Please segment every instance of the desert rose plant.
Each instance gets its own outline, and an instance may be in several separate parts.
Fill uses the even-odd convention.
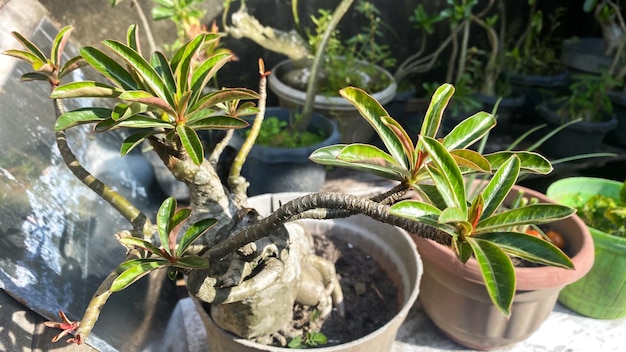
[[[55,339],[71,334],[70,342],[84,343],[110,295],[125,288],[154,270],[166,269],[172,279],[183,272],[190,294],[210,304],[215,323],[240,336],[263,341],[263,337],[278,332],[292,318],[292,308],[297,298],[305,297],[303,304],[317,305],[322,314],[331,314],[331,305],[342,307],[342,292],[332,264],[310,253],[310,239],[292,223],[302,218],[325,219],[362,214],[451,247],[462,262],[474,256],[479,263],[489,295],[504,315],[509,314],[516,284],[511,255],[542,264],[572,268],[570,259],[551,243],[513,230],[518,225],[547,223],[570,216],[574,210],[555,204],[533,204],[505,211],[500,206],[521,172],[548,173],[553,169],[548,161],[537,153],[504,151],[484,155],[468,148],[487,135],[497,122],[491,114],[480,112],[464,120],[442,139],[437,136],[443,113],[455,87],[444,83],[434,94],[419,135],[412,139],[379,103],[361,89],[347,86],[339,93],[353,104],[379,135],[387,150],[366,144],[336,145],[317,150],[309,158],[318,163],[361,170],[398,182],[390,191],[367,198],[344,193],[313,193],[285,203],[264,218],[247,205],[246,182],[238,173],[256,134],[252,132],[236,157],[227,180],[222,181],[215,170],[220,151],[234,130],[249,125],[241,116],[256,114],[253,130],[260,128],[265,106],[265,72],[261,63],[259,92],[238,88],[205,91],[205,86],[230,59],[229,53],[218,53],[194,64],[193,56],[219,38],[219,34],[201,34],[181,46],[170,59],[157,51],[145,60],[137,39],[137,27],[129,27],[126,43],[105,39],[105,51],[92,47],[81,47],[79,56],[62,65],[61,55],[73,28],[63,28],[55,39],[49,57],[22,35],[13,33],[24,49],[4,52],[32,64],[33,70],[21,79],[48,81],[52,90],[50,96],[58,114],[55,127],[57,144],[69,169],[129,221],[129,228],[116,234],[120,244],[128,249],[126,259],[101,283],[80,321],[73,322],[62,313],[62,322],[46,324],[63,330]],[[140,145],[149,144],[174,176],[188,186],[192,194],[189,204],[181,208],[172,197],[164,200],[154,220],[80,166],[66,141],[65,131],[87,123],[96,134],[121,129],[127,132],[120,151],[124,155]],[[64,112],[61,100],[81,97],[114,98],[119,102]],[[104,83],[89,81],[60,83],[67,73],[87,64],[105,77]],[[227,130],[225,142],[206,152],[197,133],[214,129]],[[466,184],[466,175],[484,175],[486,186],[470,197]],[[299,287],[320,287],[318,296],[300,294]],[[273,323],[259,326],[260,317],[275,316]],[[302,275],[311,269],[319,275]],[[318,278],[303,285],[301,280]]]

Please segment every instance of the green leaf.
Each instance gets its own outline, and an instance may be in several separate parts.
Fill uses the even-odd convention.
[[[452,156],[459,166],[468,169],[472,171],[476,171],[486,173],[491,173],[491,166],[488,160],[479,153],[469,149],[458,149],[450,151],[451,156]]]
[[[139,42],[139,37],[138,33],[137,26],[136,24],[131,24],[133,25],[130,25],[127,31],[127,45],[141,55],[141,52]]]
[[[406,169],[410,167],[407,163],[407,158],[404,152],[402,141],[390,127],[383,122],[383,117],[388,117],[389,115],[379,102],[363,90],[355,87],[345,87],[338,92],[353,105],[358,110],[361,115],[374,129],[382,141],[392,157]]]
[[[139,145],[148,137],[155,134],[160,133],[159,131],[149,130],[145,131],[138,132],[127,137],[123,142],[121,146],[120,152],[122,156],[126,155],[137,146]]]
[[[27,72],[20,77],[21,82],[34,81],[49,81],[50,77],[50,76],[44,73],[36,72]]]
[[[249,126],[249,123],[244,120],[237,118],[229,116],[209,116],[209,117],[193,120],[195,121],[188,121],[186,125],[195,129],[214,129],[218,130],[235,129],[239,129],[244,128]]]
[[[195,223],[191,226],[187,230],[181,239],[178,246],[177,251],[177,257],[182,257],[185,252],[192,243],[208,229],[216,223],[218,220],[210,218],[201,220]]]
[[[169,95],[165,86],[165,84],[153,67],[138,53],[131,48],[117,41],[111,40],[104,40],[103,44],[113,50],[116,54],[130,65],[133,69],[144,81],[157,96],[163,100],[167,101],[170,106],[174,106],[175,104],[173,96]]]
[[[93,81],[78,81],[58,86],[51,94],[49,98],[56,99],[88,97],[94,97],[113,98],[118,97],[121,93],[120,89],[105,84]]]
[[[232,59],[233,55],[229,53],[219,53],[212,56],[203,61],[200,65],[195,68],[191,80],[191,90],[195,93],[192,97],[192,102],[196,102],[203,89],[208,83],[224,65]]]
[[[169,243],[169,234],[172,229],[170,226],[171,222],[170,220],[175,214],[177,204],[176,199],[172,197],[168,197],[167,199],[163,201],[157,213],[157,229],[159,237],[161,244],[165,249],[170,256],[173,256],[173,253],[170,248]]]
[[[177,14],[174,10],[158,6],[154,6],[151,11],[151,15],[154,20],[161,20],[168,19],[173,17]]]
[[[468,218],[468,214],[461,209],[456,207],[449,207],[444,209],[439,218],[439,222],[444,223],[452,223],[467,222]]]
[[[210,108],[220,103],[236,100],[240,100],[259,99],[259,94],[251,90],[243,88],[230,88],[228,89],[223,89],[209,93],[201,98],[194,104],[190,110],[191,112],[195,112],[204,109]]]
[[[516,181],[519,174],[519,159],[514,154],[498,169],[483,191],[482,194],[484,199],[485,205],[480,219],[483,220],[492,215],[501,205],[504,200],[511,190]]]
[[[454,127],[452,131],[445,137],[444,136],[443,145],[449,150],[467,148],[486,135],[496,124],[496,120],[492,115],[485,112],[479,112],[462,121]]]
[[[441,194],[435,186],[430,184],[412,184],[413,189],[417,192],[422,199],[428,200],[428,202],[439,209],[446,209],[447,205]]]
[[[383,123],[392,130],[395,134],[397,138],[401,143],[403,148],[404,156],[403,160],[408,160],[410,164],[406,167],[410,170],[412,170],[416,167],[417,161],[417,153],[414,152],[414,146],[412,141],[410,137],[406,131],[402,127],[398,122],[391,117],[382,117]]]
[[[160,52],[154,52],[151,59],[151,64],[155,69],[157,73],[161,76],[165,84],[166,89],[169,95],[180,94],[177,92],[176,81],[172,69],[166,57]]]
[[[209,269],[209,263],[208,259],[202,257],[194,256],[184,256],[186,257],[179,258],[173,265],[177,267],[189,269]]]
[[[100,73],[121,87],[126,90],[135,90],[139,88],[132,75],[114,60],[99,50],[95,48],[87,46],[80,49],[81,56],[95,69]]]
[[[148,105],[137,102],[132,102],[128,103],[120,103],[115,106],[111,114],[111,118],[116,121],[127,119],[127,118],[148,112],[150,107]]]
[[[110,289],[111,292],[117,292],[122,290],[126,288],[144,276],[157,269],[165,267],[168,263],[167,261],[160,260],[142,259],[140,264],[136,264],[125,270],[112,282]]]
[[[85,60],[80,56],[76,56],[67,61],[62,67],[59,72],[59,78],[62,78],[69,73],[77,69],[85,66],[88,65],[87,61]]]
[[[491,165],[493,170],[499,169],[504,162],[509,159],[511,155],[516,155],[520,160],[520,168],[537,174],[546,175],[552,172],[553,168],[550,162],[544,157],[538,153],[523,151],[510,152],[504,151],[484,155]]]
[[[170,104],[161,98],[154,95],[145,91],[140,90],[136,91],[128,91],[124,92],[119,95],[119,99],[127,101],[136,102],[142,103],[154,108],[162,110],[168,114],[173,117],[177,116],[176,112]]]
[[[118,240],[122,245],[128,247],[139,248],[147,251],[153,254],[161,257],[165,259],[170,259],[164,255],[161,249],[149,242],[139,238],[135,237],[123,237]]]
[[[441,122],[445,108],[446,108],[455,90],[454,86],[450,84],[443,84],[434,93],[425,116],[420,133],[421,136],[435,138]]]
[[[542,203],[534,204],[508,210],[485,218],[480,220],[475,232],[487,232],[521,225],[532,224],[539,224],[552,222],[569,217],[575,213],[575,209],[563,205]]]
[[[196,132],[191,128],[185,125],[181,125],[176,127],[176,131],[180,138],[182,144],[194,163],[197,165],[201,164],[204,158],[204,153],[202,144]]]
[[[424,136],[421,140],[432,162],[440,172],[442,177],[438,181],[434,181],[436,186],[443,198],[450,207],[457,207],[467,213],[467,209],[464,180],[460,170],[453,158],[441,143],[435,139]],[[432,171],[431,167],[428,171]]]
[[[124,127],[129,128],[154,128],[173,129],[174,127],[171,123],[163,121],[158,120],[154,118],[145,116],[133,116],[126,119],[116,121],[111,118],[111,119],[104,120],[96,125],[93,132],[103,132],[111,130],[111,129]]]
[[[172,60],[172,69],[175,71],[178,82],[177,86],[179,94],[188,90],[191,78],[190,73],[192,69],[192,62],[194,56],[204,41],[205,35],[201,34],[196,36],[186,45],[181,48],[182,52],[182,55],[178,56],[178,52]]]
[[[475,238],[491,242],[499,247],[507,254],[527,260],[536,263],[569,269],[573,269],[574,265],[569,257],[558,248],[549,242],[526,234],[513,232],[492,232],[490,233],[477,235]]]
[[[506,316],[510,316],[510,310],[515,292],[516,286],[516,281],[514,267],[510,259],[506,253],[496,245],[488,241],[470,237],[466,239],[471,246],[480,269],[489,296],[496,307]]]
[[[370,173],[387,179],[401,181],[406,175],[406,171],[399,166],[398,164],[395,170],[390,166],[396,161],[385,153],[380,151],[382,154],[376,156],[380,158],[379,162],[383,163],[388,162],[387,167],[384,167],[375,163],[361,163],[346,161],[338,158],[339,156],[347,145],[343,145],[339,144],[320,148],[314,151],[309,157],[310,160],[318,164],[332,166],[343,167]],[[356,152],[359,153],[358,148],[362,145],[359,145]]]
[[[95,122],[99,122],[104,120],[110,116],[112,111],[110,109],[100,108],[83,108],[67,112],[61,115],[56,121],[54,129],[56,131],[62,131],[68,128],[73,127],[78,125],[87,124]]]
[[[447,224],[441,223],[437,220],[442,211],[438,209],[430,204],[415,200],[403,200],[392,205],[389,209],[389,214],[413,220],[441,230],[449,234],[454,237],[456,234],[455,228]]]
[[[187,219],[188,219],[191,214],[191,209],[189,208],[183,208],[177,211],[176,211],[174,215],[169,220],[169,229],[173,229],[175,228]]]
[[[61,60],[64,49],[74,27],[72,26],[67,26],[62,29],[59,32],[56,36],[53,42],[50,61],[58,67],[61,68]]]
[[[13,31],[12,34],[16,40],[18,40],[26,50],[36,57],[41,63],[45,63],[48,62],[48,58],[46,56],[36,45],[16,31]]]
[[[2,54],[16,58],[27,62],[31,64],[31,65],[37,62],[42,66],[43,62],[41,62],[40,58],[33,54],[32,53],[20,50],[10,49],[12,50],[7,50],[2,53]]]

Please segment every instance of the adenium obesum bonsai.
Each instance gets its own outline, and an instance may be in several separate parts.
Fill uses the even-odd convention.
[[[293,303],[297,300],[309,305],[317,305],[322,314],[329,314],[331,304],[341,307],[342,293],[332,265],[310,254],[310,241],[302,231],[286,231],[286,224],[302,218],[325,219],[362,214],[449,246],[462,262],[474,255],[480,265],[487,289],[494,303],[505,315],[509,314],[515,288],[515,276],[509,254],[543,264],[572,268],[568,257],[549,242],[511,230],[514,226],[549,222],[570,216],[572,208],[551,204],[533,204],[505,211],[500,211],[500,205],[521,172],[548,173],[552,168],[548,161],[536,153],[506,151],[483,155],[468,148],[487,134],[497,123],[491,114],[480,112],[464,120],[443,138],[436,138],[444,110],[454,91],[453,85],[444,84],[435,92],[416,141],[372,98],[362,90],[350,87],[341,90],[341,95],[355,106],[380,136],[387,151],[366,144],[336,145],[316,150],[309,158],[318,163],[361,170],[395,181],[397,185],[387,192],[367,198],[343,193],[317,193],[306,195],[284,204],[266,217],[261,217],[246,205],[246,182],[238,173],[255,136],[252,132],[234,162],[228,179],[222,182],[215,171],[221,144],[206,156],[197,132],[212,129],[228,130],[226,138],[236,129],[249,125],[240,117],[256,113],[253,129],[258,129],[264,113],[265,79],[267,74],[260,63],[261,82],[259,93],[246,89],[224,89],[208,92],[203,89],[230,57],[228,53],[219,53],[193,65],[192,57],[204,46],[218,39],[218,34],[200,34],[185,44],[170,58],[156,51],[147,61],[142,55],[135,25],[128,29],[127,43],[110,40],[102,41],[107,52],[91,47],[80,48],[80,56],[61,64],[62,53],[72,31],[71,27],[63,28],[54,40],[50,57],[22,35],[13,33],[25,50],[9,50],[4,53],[31,63],[34,71],[23,76],[22,80],[44,80],[52,86],[51,98],[58,114],[55,126],[57,144],[69,169],[129,221],[129,229],[116,234],[120,244],[128,249],[126,258],[100,285],[80,322],[71,321],[62,313],[63,322],[46,324],[63,330],[54,340],[71,333],[69,341],[80,344],[86,340],[108,298],[154,270],[166,269],[172,279],[180,272],[186,274],[188,291],[199,299],[212,304],[212,316],[218,325],[247,338],[259,338],[277,331],[291,319]],[[175,177],[190,187],[191,197],[188,207],[178,207],[174,198],[165,199],[156,216],[156,223],[120,195],[98,180],[80,165],[66,141],[65,130],[84,124],[92,125],[95,133],[121,129],[130,130],[120,149],[123,155],[143,143],[149,143]],[[116,98],[117,104],[64,111],[61,100],[81,97]],[[107,78],[106,82],[83,81],[60,84],[67,73],[87,64]],[[486,186],[472,198],[467,196],[465,175],[480,174],[486,177]],[[274,322],[261,328],[253,325],[258,315],[276,317]],[[299,287],[318,287],[317,295],[300,294]],[[316,270],[320,275],[289,275],[294,271]],[[405,196],[410,189],[418,193],[420,200]],[[310,282],[300,281],[320,277]]]

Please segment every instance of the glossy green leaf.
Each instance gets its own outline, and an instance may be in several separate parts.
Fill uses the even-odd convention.
[[[113,98],[118,97],[121,93],[120,89],[105,84],[93,81],[78,81],[58,86],[51,94],[49,98],[56,99],[88,97],[94,97]]]
[[[503,151],[484,155],[491,165],[493,170],[500,168],[502,164],[514,154],[520,159],[520,168],[537,174],[545,175],[552,172],[553,168],[550,162],[544,157],[538,153],[523,151],[509,152]]]
[[[464,169],[468,169],[470,171],[476,171],[486,173],[491,173],[491,166],[488,160],[479,153],[469,149],[457,149],[450,151],[451,155],[460,167]]]
[[[113,110],[111,116],[115,121],[127,119],[127,118],[148,112],[151,109],[148,105],[137,102],[132,102],[128,103],[124,102],[116,105]]]
[[[198,66],[194,70],[191,80],[191,89],[195,94],[192,98],[192,102],[196,102],[199,96],[202,92],[204,88],[208,83],[224,65],[232,59],[233,55],[225,52],[226,53],[219,53],[206,59]]]
[[[467,209],[464,179],[458,166],[453,158],[441,143],[435,139],[428,137],[423,137],[422,142],[426,151],[434,164],[441,174],[441,178],[434,182],[443,198],[447,202],[448,206],[457,207],[466,213]],[[432,168],[428,168],[432,175]]]
[[[111,292],[117,292],[122,290],[126,288],[141,278],[153,271],[165,267],[169,262],[161,260],[157,260],[143,259],[141,263],[132,266],[122,272],[112,283],[110,289]]]
[[[204,158],[203,146],[197,134],[193,129],[185,125],[181,125],[176,127],[176,131],[180,138],[182,144],[192,160],[196,165],[200,165]]]
[[[61,66],[61,60],[63,52],[68,41],[71,35],[71,33],[74,27],[72,26],[67,26],[62,29],[58,33],[53,41],[50,60],[53,64],[60,68]]]
[[[94,132],[104,132],[115,128],[119,128],[123,127],[128,128],[155,128],[172,129],[175,127],[170,123],[153,118],[145,116],[133,116],[126,119],[116,121],[112,119],[108,119],[101,122],[94,128]]]
[[[177,92],[176,81],[174,74],[166,57],[162,53],[158,52],[154,52],[151,58],[151,63],[154,68],[158,74],[162,77],[164,83],[167,91],[169,95],[179,94],[181,92]]]
[[[382,117],[389,116],[388,112],[384,109],[380,103],[363,90],[355,87],[345,87],[338,92],[353,105],[358,110],[360,114],[374,129],[393,158],[403,165],[407,170],[410,166],[404,153],[402,142],[392,129],[383,122]]]
[[[401,143],[403,148],[404,156],[403,160],[409,161],[409,165],[406,167],[410,170],[412,170],[416,167],[417,159],[417,155],[414,150],[413,142],[408,134],[400,124],[395,120],[391,117],[386,116],[382,118],[383,123],[393,131],[398,139]]]
[[[80,49],[81,56],[95,69],[100,73],[121,87],[126,90],[135,90],[139,88],[132,75],[118,63],[98,49],[88,46]]]
[[[210,108],[220,103],[235,100],[242,100],[259,99],[260,97],[257,93],[251,90],[243,88],[235,88],[231,89],[222,89],[217,91],[211,92],[199,99],[190,110],[192,112],[198,111],[204,109]]]
[[[141,50],[139,42],[139,39],[138,26],[135,24],[131,25],[130,25],[127,31],[127,36],[126,36],[128,48],[129,47],[131,48],[141,55]]]
[[[12,34],[16,40],[18,40],[26,50],[35,56],[40,62],[45,63],[49,60],[48,59],[44,53],[33,43],[29,40],[20,34],[19,32],[13,31]]]
[[[197,222],[190,226],[185,233],[181,239],[178,246],[177,251],[177,257],[182,257],[185,252],[191,244],[217,222],[217,219],[204,219]]]
[[[164,100],[159,97],[155,96],[148,92],[140,90],[136,91],[128,91],[124,92],[119,95],[119,99],[126,101],[137,102],[144,104],[157,109],[160,109],[167,113],[172,117],[177,116],[176,110],[175,112],[172,106],[168,102]]]
[[[103,108],[83,108],[67,112],[61,115],[56,121],[54,129],[56,131],[61,131],[74,126],[96,122],[104,120],[111,115],[111,110]]]
[[[439,218],[439,222],[444,223],[450,223],[467,222],[468,218],[467,211],[463,211],[463,210],[457,207],[446,207],[442,212]]]
[[[102,43],[112,50],[132,67],[134,72],[138,74],[143,80],[158,97],[167,102],[170,106],[174,106],[174,100],[172,96],[168,94],[165,84],[153,67],[138,53],[131,48],[117,41],[111,40],[106,40]]]
[[[7,50],[2,53],[2,54],[16,58],[27,62],[31,64],[31,65],[35,63],[36,62],[41,62],[40,58],[36,55],[22,50],[10,49],[12,50]]]
[[[514,267],[510,259],[506,253],[496,245],[488,241],[475,238],[467,238],[467,241],[470,245],[477,261],[488,293],[495,306],[507,317],[510,315],[510,310],[515,292],[516,286],[516,281]]]
[[[158,6],[154,6],[151,11],[151,15],[153,20],[162,20],[171,18],[176,15],[176,12],[172,9],[170,9]]]
[[[496,124],[496,120],[492,115],[485,112],[479,112],[462,121],[454,127],[452,131],[445,137],[444,136],[443,144],[448,150],[457,149],[463,149],[469,147],[487,134]]]
[[[456,89],[450,84],[443,84],[434,93],[428,108],[421,128],[420,135],[428,137],[435,138],[436,135],[442,120],[444,111]]]
[[[422,199],[426,199],[431,204],[441,210],[446,208],[447,204],[436,187],[436,186],[429,184],[418,184],[416,185],[411,185],[413,188],[419,195]]]
[[[208,259],[202,257],[194,256],[186,256],[178,259],[174,264],[177,267],[189,269],[209,269],[209,263]]]
[[[490,242],[497,245],[507,254],[540,264],[554,266],[567,269],[573,269],[574,265],[569,257],[558,248],[549,242],[526,234],[513,232],[500,232],[494,233],[481,234],[475,237]]]
[[[122,156],[127,155],[131,151],[137,146],[139,145],[148,137],[155,134],[160,133],[159,131],[151,130],[146,130],[148,131],[143,131],[135,133],[127,137],[123,142],[121,146],[120,152]]]
[[[20,77],[20,81],[24,82],[31,81],[49,81],[50,77],[48,74],[37,72],[27,72]]]
[[[482,193],[485,203],[481,220],[483,220],[491,216],[499,208],[517,180],[519,173],[519,158],[513,155],[497,170],[485,188]]]
[[[157,230],[162,247],[164,248],[170,256],[173,256],[173,252],[169,245],[169,236],[172,229],[170,226],[171,222],[170,219],[174,217],[177,205],[176,199],[172,197],[168,197],[168,198],[164,200],[158,210],[156,219],[157,221]]]
[[[161,257],[165,259],[169,259],[162,253],[161,249],[151,243],[140,238],[134,237],[121,237],[118,241],[126,247],[130,247],[144,250]]]
[[[476,231],[483,232],[487,232],[506,228],[516,226],[528,224],[539,224],[553,222],[567,217],[573,214],[575,210],[566,206],[554,204],[538,203],[517,208],[510,209],[500,213],[495,214],[481,220],[478,224]]]
[[[205,39],[205,35],[198,35],[181,48],[183,51],[180,57],[176,56],[172,61],[172,68],[174,71],[178,81],[177,85],[179,92],[184,92],[190,89],[190,73],[192,69],[192,65],[194,56],[201,46]],[[173,61],[178,58],[175,65]]]
[[[81,56],[77,56],[70,59],[64,64],[60,70],[59,75],[60,80],[62,78],[66,75],[77,69],[85,66],[88,64],[86,60],[84,60]]]
[[[324,165],[348,168],[370,173],[387,179],[401,181],[406,174],[406,171],[400,168],[396,170],[393,170],[389,167],[382,167],[376,164],[356,163],[341,160],[337,157],[347,145],[333,145],[331,146],[323,147],[316,150],[308,157],[313,162]],[[388,155],[386,161],[393,163],[396,161]]]
[[[448,233],[452,236],[457,236],[454,227],[444,223],[439,222],[438,218],[442,211],[438,209],[430,204],[415,200],[403,200],[390,206],[389,211],[390,214],[420,222]]]
[[[244,128],[249,126],[249,123],[241,119],[228,116],[212,116],[188,122],[186,125],[195,129],[214,129],[218,130],[235,129],[239,129]]]
[[[188,219],[191,214],[191,209],[189,208],[183,208],[178,210],[177,210],[173,216],[169,219],[169,228],[172,229],[176,228],[179,225],[183,222]]]

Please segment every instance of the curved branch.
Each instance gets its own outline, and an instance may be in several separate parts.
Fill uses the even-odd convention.
[[[237,233],[230,238],[220,242],[207,251],[206,255],[211,261],[220,259],[246,244],[267,236],[283,224],[290,221],[296,216],[312,209],[323,209],[347,211],[353,214],[363,214],[379,221],[402,228],[407,231],[448,246],[451,244],[451,236],[444,232],[421,223],[389,214],[389,207],[371,200],[356,196],[332,192],[310,194],[293,200],[284,204],[270,215],[244,230]]]

